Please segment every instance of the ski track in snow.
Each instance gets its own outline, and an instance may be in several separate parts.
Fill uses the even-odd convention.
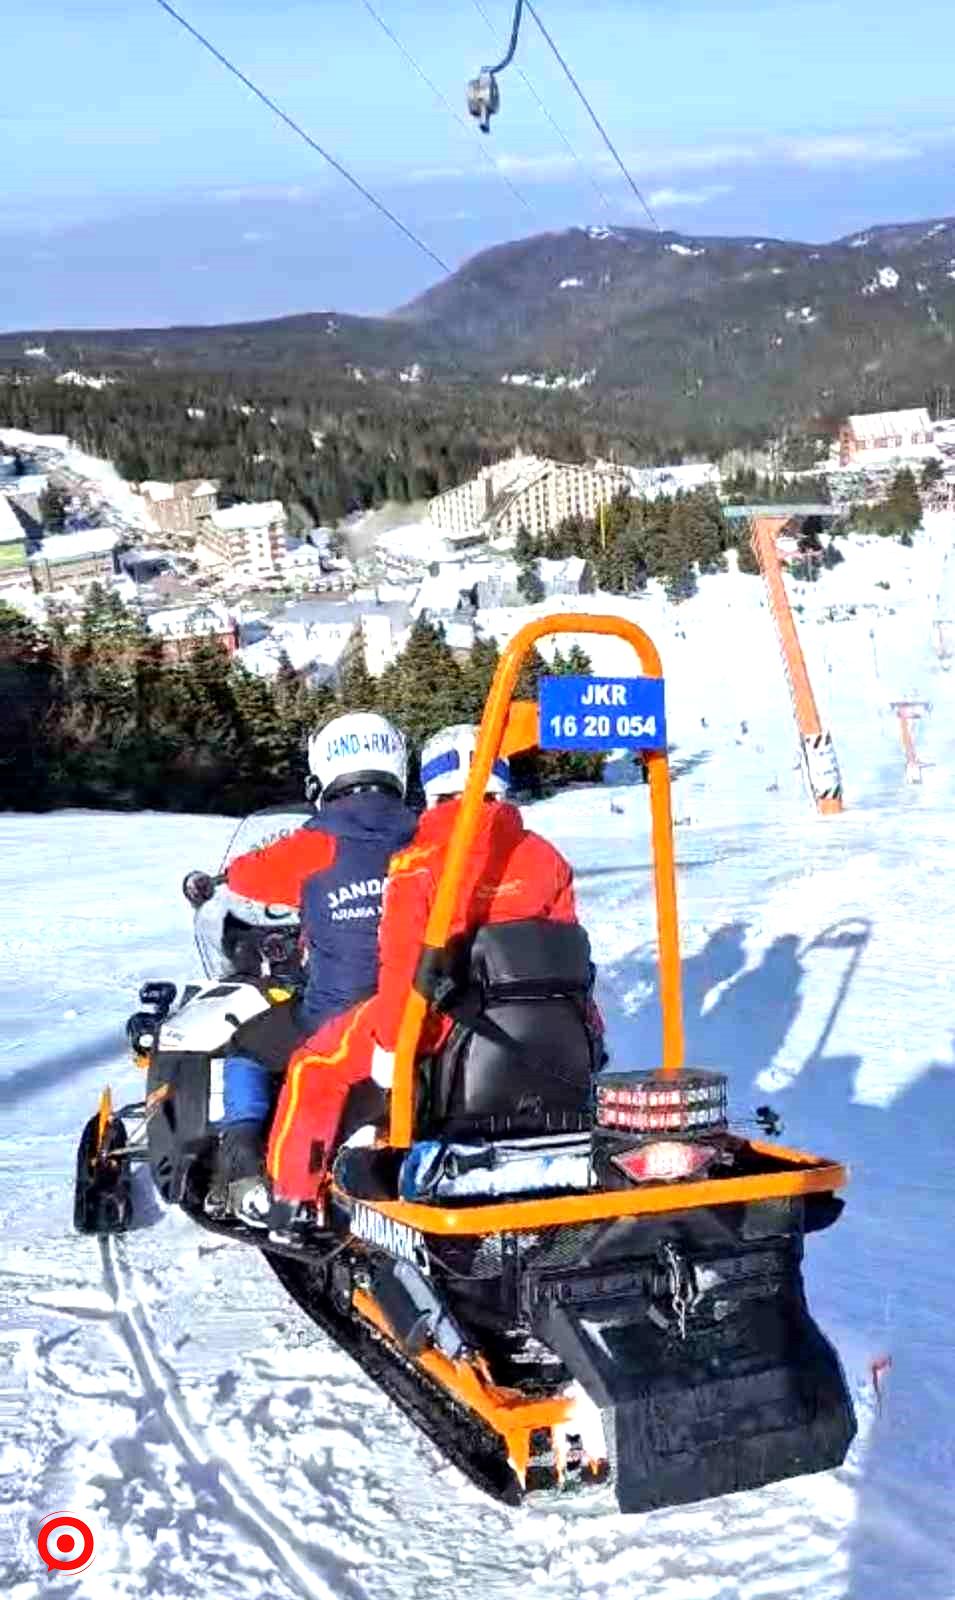
[[[105,1246],[71,1233],[74,1144],[105,1077],[118,1097],[136,1097],[141,1080],[125,1059],[121,1027],[143,978],[191,974],[190,915],[177,891],[185,869],[216,864],[234,825],[225,819],[65,812],[44,818],[0,816],[0,888],[8,915],[0,959],[0,1579],[12,1600],[99,1600],[116,1591],[146,1600],[411,1599],[474,1592],[496,1600],[534,1590],[569,1600],[955,1600],[955,1536],[947,1502],[955,1476],[954,1272],[945,1234],[955,1210],[952,1121],[955,1015],[944,964],[955,916],[955,685],[933,659],[928,625],[945,560],[931,538],[923,551],[894,553],[915,579],[909,608],[825,625],[804,620],[803,638],[845,770],[848,806],[842,818],[817,820],[797,793],[790,712],[771,633],[750,588],[735,636],[725,640],[725,578],[677,613],[678,630],[640,611],[661,646],[670,681],[678,860],[688,1062],[725,1068],[740,1117],[767,1098],[784,1116],[784,1140],[849,1162],[845,1217],[807,1244],[807,1286],[814,1313],[841,1353],[857,1402],[861,1432],[842,1470],[711,1503],[623,1519],[606,1496],[562,1508],[506,1510],[481,1496],[291,1304],[261,1258],[203,1234],[152,1199],[141,1228]],[[533,808],[533,822],[575,861],[616,1065],[649,1066],[659,1057],[645,789],[639,785],[560,796]],[[58,1508],[92,1517],[98,1555],[84,1575],[46,1577],[32,1541],[39,1520]],[[908,694],[934,702],[917,740],[927,763],[921,788],[906,788],[891,697]],[[893,1357],[881,1412],[876,1411],[868,1367],[883,1352]],[[850,592],[850,560],[830,577]]]
[[[623,1519],[601,1499],[565,1510],[506,1510],[482,1498],[288,1301],[260,1258],[199,1233],[176,1211],[106,1247],[70,1236],[73,1143],[105,1072],[119,1094],[135,1094],[139,1078],[102,1039],[107,1004],[120,1019],[134,1002],[113,971],[104,981],[104,1004],[86,1009],[74,988],[70,1036],[91,1035],[90,1059],[14,1104],[17,1125],[0,1141],[5,1257],[1,1280],[0,1397],[11,1396],[13,1462],[29,1461],[31,1477],[3,1479],[10,1537],[9,1589],[20,1600],[53,1592],[37,1579],[29,1529],[51,1508],[90,1509],[102,1533],[97,1559],[72,1592],[99,1597],[106,1571],[132,1595],[411,1596],[451,1587],[509,1597],[532,1581],[548,1595],[596,1600],[759,1600],[806,1591],[823,1600],[951,1600],[951,1588],[867,1586],[855,1545],[866,1503],[883,1532],[892,1507],[921,1559],[926,1515],[952,1461],[953,1432],[941,1402],[955,1374],[943,1348],[932,1352],[932,1384],[924,1394],[925,1346],[946,1339],[948,1307],[935,1250],[917,1243],[931,1206],[951,1197],[951,1179],[919,1133],[923,1119],[905,1106],[932,1061],[951,1061],[950,1017],[938,1009],[932,951],[910,937],[913,923],[953,911],[931,873],[911,876],[912,849],[895,816],[863,811],[822,830],[814,819],[777,828],[702,830],[680,840],[688,1059],[730,1067],[736,1108],[750,1110],[761,1093],[782,1109],[791,1141],[848,1158],[854,1167],[846,1219],[810,1244],[807,1275],[813,1308],[841,1351],[860,1403],[861,1438],[841,1471],[706,1505]],[[535,821],[587,864],[579,888],[601,969],[602,996],[616,1059],[640,1066],[655,1056],[657,1023],[640,789],[616,792],[617,811],[595,828],[595,797],[564,795],[537,808]],[[24,861],[43,838],[59,895],[68,897],[112,838],[144,891],[178,879],[183,831],[197,860],[196,827],[219,846],[228,823],[67,815],[0,820],[5,861]],[[177,907],[174,920],[127,947],[125,963],[141,977],[187,967],[188,917]],[[45,990],[37,958],[51,936],[46,906],[20,920],[23,967],[3,978],[40,1017]],[[887,1345],[894,1357],[885,1417],[873,1421],[867,1363]],[[903,992],[915,1019],[903,1056],[884,1036],[887,1011]],[[918,837],[939,851],[955,847],[955,821],[927,812]],[[3,1051],[21,1088],[43,1070],[28,1042]],[[865,1081],[864,1063],[880,1091],[850,1119],[851,1097]],[[907,1413],[900,1440],[887,1434],[896,1389]],[[867,1456],[885,1455],[885,1482],[865,1486]],[[87,908],[86,963],[104,936]],[[74,983],[97,981],[74,945]],[[898,1147],[884,1160],[888,1113],[897,1117]],[[918,1286],[917,1308],[905,1305],[905,1266]],[[33,1036],[41,1049],[61,1024],[44,1023]],[[913,1421],[934,1400],[934,1426]],[[155,842],[148,872],[144,865],[146,829]],[[839,945],[839,926],[857,942]]]

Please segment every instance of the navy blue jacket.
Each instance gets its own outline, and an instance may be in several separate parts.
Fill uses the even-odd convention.
[[[309,955],[303,1022],[315,1026],[375,993],[378,969],[378,928],[381,916],[383,885],[391,855],[407,846],[415,831],[417,818],[396,794],[370,791],[335,798],[299,830],[230,863],[227,876],[231,889],[259,902],[300,906],[303,939]]]

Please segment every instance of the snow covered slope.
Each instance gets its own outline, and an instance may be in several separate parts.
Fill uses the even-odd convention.
[[[660,643],[668,676],[677,815],[693,819],[678,831],[688,1061],[727,1069],[738,1116],[768,1099],[783,1115],[787,1142],[848,1161],[853,1173],[843,1220],[809,1242],[807,1281],[814,1312],[841,1352],[859,1406],[861,1434],[843,1470],[700,1506],[624,1519],[599,1500],[583,1512],[510,1511],[483,1500],[298,1312],[257,1257],[198,1234],[178,1214],[153,1212],[153,1224],[107,1246],[71,1234],[73,1143],[105,1077],[124,1095],[141,1081],[125,1060],[120,1030],[143,977],[184,977],[192,968],[189,914],[177,888],[188,866],[215,866],[233,825],[221,819],[62,813],[45,818],[0,816],[0,891],[7,911],[0,977],[0,1250],[0,1577],[15,1600],[68,1592],[80,1600],[108,1596],[379,1600],[477,1592],[495,1600],[529,1591],[568,1600],[955,1600],[955,1532],[947,1504],[955,1473],[955,1273],[951,1252],[955,1011],[946,962],[955,912],[953,685],[934,660],[928,624],[945,547],[930,540],[910,553],[881,547],[893,567],[887,601],[912,591],[907,608],[803,628],[844,766],[849,807],[841,818],[815,818],[788,768],[794,742],[776,649],[755,581],[725,577],[667,618],[652,600],[634,603]],[[658,1059],[645,789],[610,787],[562,795],[531,809],[532,823],[566,849],[578,871],[582,911],[592,936],[615,1063],[642,1067]],[[44,1514],[60,1509],[93,1516],[100,1536],[94,1565],[70,1582],[47,1578],[30,1535]],[[934,762],[921,788],[906,788],[895,720],[883,705],[899,690],[933,701],[922,747]],[[869,1365],[885,1353],[893,1360],[879,1414]]]

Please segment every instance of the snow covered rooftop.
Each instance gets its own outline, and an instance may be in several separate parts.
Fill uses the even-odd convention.
[[[640,497],[649,499],[707,487],[718,489],[720,484],[720,473],[717,465],[709,462],[691,462],[685,463],[643,467],[628,467],[626,471],[635,492]]]
[[[444,629],[445,641],[449,648],[453,650],[468,651],[473,647],[475,640],[475,629],[473,623],[467,622],[454,622],[446,624]]]
[[[81,373],[74,370],[69,370],[58,376],[54,381],[59,385],[82,387],[98,390],[115,383],[116,380],[105,375],[95,376]]]
[[[311,543],[303,542],[287,549],[284,559],[284,566],[288,569],[299,569],[312,570],[320,568],[323,557],[322,552]]]
[[[355,631],[355,619],[336,623],[284,621],[276,624],[268,636],[239,650],[235,658],[248,670],[258,677],[271,678],[277,674],[283,653],[296,671],[317,667],[334,668],[339,662]]]
[[[146,625],[150,632],[159,637],[178,639],[193,637],[207,633],[226,633],[234,626],[234,618],[228,609],[219,602],[210,601],[185,606],[168,608],[151,613],[146,617]]]
[[[139,486],[140,493],[155,502],[166,501],[175,498],[177,494],[184,498],[204,498],[216,494],[217,484],[208,479],[188,480],[179,483],[174,483],[156,480],[145,480]]]
[[[45,536],[40,548],[31,556],[31,560],[42,560],[53,563],[64,562],[111,554],[118,543],[119,535],[115,529],[97,528],[78,532]]]
[[[278,521],[284,521],[285,515],[282,501],[271,500],[266,502],[248,503],[241,503],[225,509],[215,510],[210,513],[210,519],[216,528],[224,532],[255,528],[267,528]]]
[[[872,414],[853,414],[848,419],[848,423],[856,437],[867,436],[882,438],[901,434],[905,436],[915,432],[932,432],[932,422],[927,408],[913,408]]]
[[[539,575],[545,584],[554,584],[559,582],[578,583],[582,577],[587,564],[585,558],[576,556],[562,559],[553,559],[541,558],[538,562]]]
[[[24,540],[24,529],[16,515],[8,499],[0,495],[0,543],[7,543]]]
[[[412,606],[412,614],[416,619],[425,613],[437,615],[446,615],[457,610],[461,602],[462,593],[472,586],[464,574],[464,567],[449,567],[441,570],[437,576],[429,576],[423,581]],[[489,575],[492,570],[489,565],[487,570]]]
[[[0,495],[8,496],[13,495],[41,494],[46,490],[48,482],[47,474],[32,473],[23,475],[18,478],[0,481]]]

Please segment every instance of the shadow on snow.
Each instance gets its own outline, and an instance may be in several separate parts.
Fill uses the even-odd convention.
[[[875,1419],[859,1466],[856,1519],[849,1535],[848,1600],[955,1600],[955,1522],[947,1502],[955,1471],[955,1340],[951,1334],[955,1272],[949,1232],[955,1211],[953,1109],[955,1061],[933,1064],[887,1109],[855,1103],[852,1098],[862,1056],[825,1053],[872,930],[864,921],[848,921],[825,929],[807,945],[791,934],[773,939],[756,966],[746,971],[745,923],[729,923],[712,933],[701,950],[682,964],[687,1063],[728,1072],[732,1103],[745,1118],[762,1098],[756,1079],[774,1062],[804,1002],[805,954],[819,948],[832,951],[834,996],[817,1040],[792,1083],[767,1097],[784,1118],[783,1143],[843,1160],[851,1169],[844,1216],[833,1229],[811,1239],[806,1258],[808,1300],[857,1381],[879,1354],[891,1355],[884,1410]],[[638,1069],[659,1064],[661,1025],[655,960],[627,960],[603,968],[600,987],[613,1065]],[[886,1045],[897,1042],[887,1021]],[[625,996],[645,995],[635,1007]]]

